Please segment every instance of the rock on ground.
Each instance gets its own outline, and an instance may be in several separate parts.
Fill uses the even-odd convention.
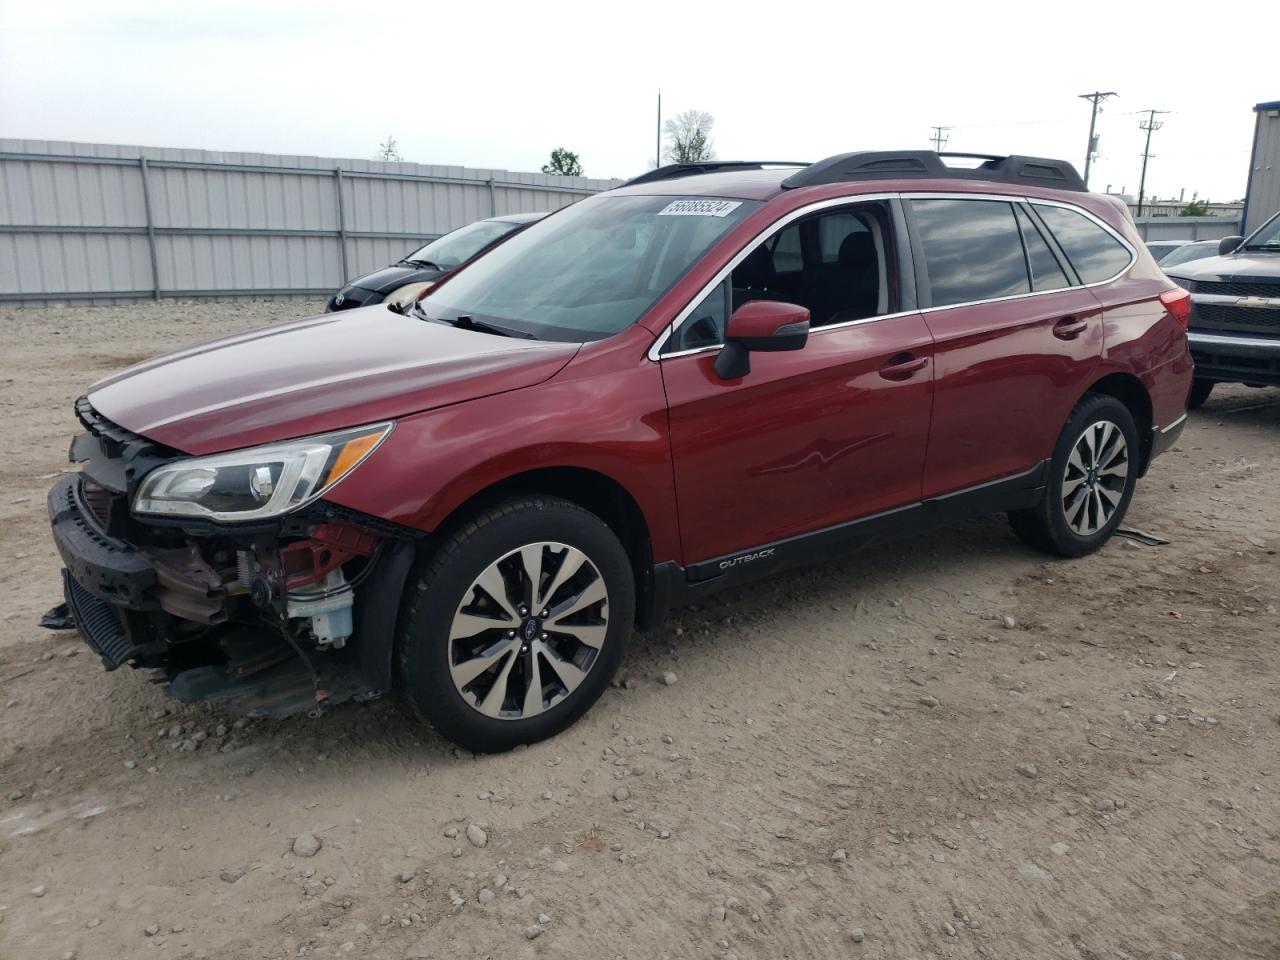
[[[304,832],[295,838],[292,845],[292,851],[296,856],[308,858],[316,855],[322,847],[322,841],[312,833]]]

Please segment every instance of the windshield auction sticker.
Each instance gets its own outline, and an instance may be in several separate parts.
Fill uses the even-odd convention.
[[[741,205],[741,201],[713,199],[684,199],[674,201],[658,212],[657,216],[703,216],[723,218]]]

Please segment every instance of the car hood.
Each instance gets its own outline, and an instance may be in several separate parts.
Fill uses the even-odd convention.
[[[436,280],[445,275],[446,271],[430,268],[401,265],[392,265],[360,277],[347,284],[347,288],[353,287],[385,294],[407,283]]]
[[[207,454],[375,422],[538,384],[554,375],[571,359],[581,345],[516,339],[444,325],[398,314],[382,306],[372,306],[271,326],[204,343],[143,362],[95,383],[87,395],[94,408],[106,418],[129,430],[188,454]]]
[[[1280,284],[1280,254],[1260,251],[1246,251],[1240,253],[1201,259],[1170,267],[1170,276],[1174,279],[1180,278],[1209,281],[1242,278],[1271,278]]]

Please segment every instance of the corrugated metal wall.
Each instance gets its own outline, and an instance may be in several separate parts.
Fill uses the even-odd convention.
[[[0,139],[0,302],[45,303],[52,301],[115,302],[161,296],[325,295],[350,279],[392,262],[421,242],[487,216],[556,209],[592,193],[618,185],[618,181],[407,163],[60,142]]]
[[[1280,101],[1258,104],[1255,108],[1257,120],[1246,203],[1244,233],[1248,235],[1258,228],[1280,209]]]
[[[1146,216],[1134,219],[1139,234],[1145,241],[1158,240],[1203,240],[1216,239],[1239,234],[1240,226],[1237,220],[1224,217],[1173,217]]]

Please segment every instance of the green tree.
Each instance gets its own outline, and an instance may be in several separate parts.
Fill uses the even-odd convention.
[[[665,159],[673,163],[688,163],[715,159],[714,146],[710,136],[715,120],[707,111],[687,110],[666,121],[664,125]]]
[[[1204,217],[1210,215],[1207,201],[1203,201],[1193,198],[1193,200],[1184,207],[1179,215],[1185,217]]]
[[[396,162],[404,161],[400,153],[394,137],[390,136],[378,147],[373,159],[377,161]]]
[[[550,162],[541,168],[543,173],[561,176],[584,176],[583,167],[577,154],[565,148],[556,148],[551,153]]]

